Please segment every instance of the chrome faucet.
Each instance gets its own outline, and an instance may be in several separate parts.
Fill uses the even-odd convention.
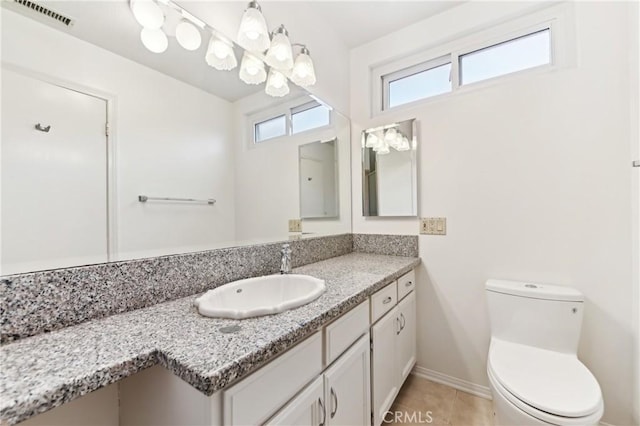
[[[291,254],[292,252],[289,244],[285,243],[282,247],[281,254],[282,254],[281,261],[280,274],[289,274],[291,271]]]

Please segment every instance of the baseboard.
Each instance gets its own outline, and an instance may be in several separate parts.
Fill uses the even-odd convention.
[[[457,378],[416,365],[412,370],[412,374],[442,384],[449,386],[454,388],[474,395],[480,397],[491,400],[492,396],[489,387],[480,385]]]

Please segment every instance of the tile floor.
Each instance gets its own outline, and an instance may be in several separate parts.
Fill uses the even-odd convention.
[[[493,426],[493,411],[491,401],[455,389],[448,386],[436,383],[414,375],[410,375],[401,389],[390,411],[396,414],[396,420],[382,425],[407,426],[429,424],[439,426],[443,425],[462,426]],[[387,415],[387,420],[391,420],[391,415]],[[426,413],[430,411],[430,416]]]

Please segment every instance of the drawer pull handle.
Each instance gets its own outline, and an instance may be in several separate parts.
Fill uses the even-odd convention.
[[[393,297],[389,296],[385,298],[382,303],[385,304],[387,304],[391,302]]]
[[[320,410],[322,414],[322,420],[319,425],[320,426],[325,426],[326,418],[326,410],[322,401],[322,398],[318,398],[319,406],[320,406]]]
[[[331,387],[330,392],[332,399],[332,405],[333,407],[335,403],[335,407],[332,409],[331,416],[329,416],[333,419],[337,411],[338,407],[338,400],[337,395],[333,388],[334,387]]]
[[[405,283],[405,287],[411,287],[409,286],[413,285],[412,281],[407,281],[409,282]]]

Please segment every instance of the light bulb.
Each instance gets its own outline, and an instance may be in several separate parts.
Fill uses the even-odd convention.
[[[150,29],[158,29],[162,27],[165,19],[164,15],[158,4],[151,0],[130,0],[130,7],[137,22],[145,28]]]
[[[261,84],[266,80],[267,76],[264,63],[249,53],[245,52],[242,59],[239,74],[241,80],[248,84]]]
[[[271,68],[268,76],[267,83],[265,88],[265,92],[269,95],[275,97],[283,97],[289,93],[289,87],[287,82],[287,78],[280,72],[272,68]]]
[[[374,148],[378,146],[379,141],[377,137],[373,133],[369,133],[366,138],[365,148]]]
[[[234,69],[237,65],[237,61],[232,45],[219,37],[215,35],[213,35],[210,40],[205,57],[207,64],[219,70],[229,70]]]
[[[155,29],[143,28],[140,35],[142,43],[146,48],[152,52],[157,53],[161,53],[167,50],[168,44],[168,40],[166,34],[160,29]]]
[[[254,0],[248,6],[243,15],[238,33],[238,43],[247,50],[255,52],[263,52],[269,48],[270,41],[267,27],[265,19],[261,12],[260,7]]]
[[[410,149],[411,148],[410,145],[408,138],[406,136],[402,136],[401,141],[399,145],[396,149],[399,151],[406,151]]]
[[[384,136],[384,140],[389,144],[394,143],[394,142],[397,137],[398,133],[395,128],[391,128],[387,130]]]
[[[299,55],[296,57],[291,76],[292,81],[299,86],[306,87],[316,84],[316,77],[313,62],[306,47],[303,47]]]
[[[385,155],[390,153],[389,145],[388,144],[383,142],[382,144],[375,152],[380,155]]]
[[[266,60],[269,65],[280,70],[290,70],[293,66],[292,48],[288,37],[288,33],[283,25],[282,25],[274,32],[269,49],[266,54]]]
[[[185,49],[191,51],[195,50],[199,48],[201,44],[201,36],[200,32],[195,25],[188,21],[184,19],[179,22],[176,28],[176,38],[179,44]]]

